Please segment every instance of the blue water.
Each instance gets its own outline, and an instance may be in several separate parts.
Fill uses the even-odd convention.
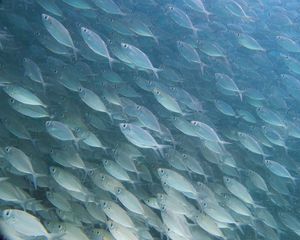
[[[299,1],[267,0],[162,0],[1,0],[0,5],[0,209],[0,231],[6,239],[114,239],[118,240],[149,239],[300,239],[299,193],[300,83]]]

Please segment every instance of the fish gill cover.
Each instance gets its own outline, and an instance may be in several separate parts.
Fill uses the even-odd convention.
[[[300,239],[299,160],[300,154],[300,29],[299,0],[37,0],[2,0],[0,6],[0,231],[7,240],[31,239],[66,240],[150,240],[154,239],[191,240],[205,240],[224,239],[229,240],[280,239],[291,240]]]

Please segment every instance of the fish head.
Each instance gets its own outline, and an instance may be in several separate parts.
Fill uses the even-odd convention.
[[[15,99],[11,98],[9,100],[9,104],[13,105],[17,104],[16,103]]]
[[[177,41],[177,47],[180,48],[183,46],[183,42],[181,41]]]
[[[271,161],[266,159],[267,160],[264,160],[265,165],[268,166],[272,165],[272,162]]]
[[[108,201],[102,200],[100,200],[100,205],[102,209],[105,209],[109,208],[109,204]]]
[[[119,187],[115,187],[114,190],[115,194],[118,195],[123,194],[121,193],[125,190],[123,188]]]
[[[12,147],[8,146],[7,146],[4,148],[5,152],[6,156],[7,155],[11,153],[12,149]]]
[[[52,177],[53,176],[57,176],[57,175],[59,171],[59,169],[58,168],[54,166],[50,166],[49,170]]]
[[[49,191],[48,191],[46,193],[46,197],[49,199],[53,199],[53,195],[54,197],[53,192]]]
[[[159,177],[162,177],[167,175],[166,170],[163,168],[158,168],[157,172],[158,172]]]
[[[51,128],[53,126],[53,122],[51,121],[46,121],[45,125],[47,129]]]
[[[79,87],[78,90],[80,98],[81,97],[85,96],[86,92],[84,89],[85,88]]]
[[[241,138],[245,137],[245,133],[241,132],[237,132],[238,137]]]
[[[223,180],[226,186],[227,185],[231,183],[231,179],[227,176],[225,176],[224,175]]]
[[[115,229],[117,227],[115,223],[111,220],[108,220],[106,223],[107,226],[110,231]]]
[[[198,126],[200,124],[196,121],[191,121],[191,124],[195,126]]]
[[[30,61],[30,59],[28,58],[23,58],[23,61],[24,65],[29,63]]]
[[[120,123],[119,126],[122,132],[129,131],[130,131],[130,125],[126,123]]]
[[[175,7],[172,5],[168,4],[165,8],[164,10],[166,14],[170,13],[174,11],[175,11]]]
[[[256,110],[258,113],[263,112],[264,108],[263,110],[263,107],[258,107]]]
[[[129,47],[130,46],[126,43],[121,43],[122,50],[123,49],[128,49]]]
[[[11,218],[12,216],[12,210],[10,209],[6,209],[2,212],[2,216],[4,220],[7,220]]]
[[[90,30],[84,27],[81,27],[81,33],[84,35],[89,34],[89,32]]]
[[[157,88],[154,88],[153,91],[154,95],[159,96],[161,95],[161,91]]]
[[[104,159],[103,162],[104,166],[109,166],[110,164],[110,163],[108,159]]]
[[[90,171],[89,169],[87,173],[89,177],[90,176],[91,177],[95,175],[95,170],[94,169],[90,169]]]
[[[208,203],[206,201],[202,201],[200,205],[202,209],[203,210],[207,208],[208,208]]]
[[[42,14],[42,20],[44,24],[48,25],[52,25],[53,21],[52,23],[52,20],[50,16],[46,14]]]

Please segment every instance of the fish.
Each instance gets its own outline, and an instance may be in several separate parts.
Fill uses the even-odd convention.
[[[107,48],[107,46],[100,36],[96,33],[91,30],[84,27],[81,27],[81,34],[85,42],[91,50],[92,50],[97,54],[108,59],[110,67],[112,68],[112,63],[116,61],[115,59],[111,57]]]
[[[75,47],[71,36],[68,30],[64,27],[62,23],[61,23],[55,18],[43,13],[42,16],[42,20],[44,25],[46,29],[53,38],[61,44],[70,48],[72,48],[74,55],[75,59],[77,59],[77,51],[78,51]]]
[[[57,234],[52,234],[47,231],[38,218],[24,211],[16,209],[5,209],[2,214],[5,223],[14,228],[17,233],[24,237],[45,237],[48,239],[52,239],[61,235]]]
[[[114,0],[36,0],[16,1],[0,0],[0,236],[5,239],[95,240],[104,239],[140,240],[167,239],[173,240],[216,239],[236,240],[243,239],[297,239],[299,235],[299,162],[300,116],[298,107],[300,99],[299,20],[299,1],[261,0],[237,0],[215,1],[191,0],[164,1]]]

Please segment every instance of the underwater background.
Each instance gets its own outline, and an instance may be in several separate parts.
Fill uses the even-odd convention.
[[[158,239],[187,240],[229,240],[278,239],[293,240],[300,239],[300,161],[300,0],[269,0],[1,0],[0,5],[0,233],[4,239],[13,240],[25,239],[100,240],[147,240]]]

